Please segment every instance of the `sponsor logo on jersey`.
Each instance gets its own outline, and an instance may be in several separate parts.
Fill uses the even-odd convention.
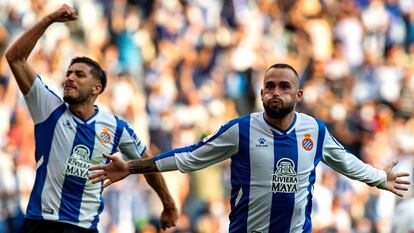
[[[80,144],[74,147],[71,155],[69,158],[66,169],[66,175],[70,175],[79,177],[87,179],[88,177],[88,169],[90,165],[90,151],[88,147],[84,145]]]
[[[258,139],[258,144],[256,144],[256,147],[268,147],[267,143],[266,145],[265,142],[266,144],[266,139],[265,139],[262,137]]]
[[[111,139],[111,136],[108,129],[106,128],[104,128],[100,134],[100,141],[105,144],[109,143]]]
[[[294,162],[290,159],[286,158],[282,158],[277,162],[276,169],[275,173],[272,176],[272,182],[271,191],[274,193],[278,192],[281,193],[293,193],[297,192],[297,175],[295,171],[295,166]]]
[[[311,140],[311,135],[308,133],[307,132],[304,136],[304,139],[302,141],[302,147],[307,151],[309,151],[313,149],[314,145],[312,138]]]

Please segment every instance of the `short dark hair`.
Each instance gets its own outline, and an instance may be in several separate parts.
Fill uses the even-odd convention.
[[[291,65],[283,63],[277,63],[272,65],[266,70],[265,74],[266,73],[271,69],[273,68],[276,69],[290,69],[295,75],[298,79],[299,81],[300,79],[300,78],[297,71],[296,71]]]
[[[83,63],[91,67],[91,74],[95,77],[99,79],[102,86],[102,90],[101,93],[103,92],[106,86],[107,82],[107,78],[106,73],[98,63],[92,59],[88,57],[82,56],[78,56],[80,57],[75,57],[71,60],[70,65],[71,66],[76,63]]]

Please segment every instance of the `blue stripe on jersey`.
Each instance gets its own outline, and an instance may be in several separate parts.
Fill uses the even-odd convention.
[[[250,146],[250,115],[240,118],[239,125],[239,148],[238,153],[231,158],[231,184],[232,188],[231,193],[231,198],[230,202],[231,206],[231,211],[229,216],[230,222],[229,231],[230,233],[239,232],[247,232],[247,227],[248,211],[250,191]],[[238,198],[241,189],[242,196]],[[237,205],[235,200],[239,198]]]
[[[113,147],[111,153],[112,154],[116,152],[119,144],[123,129],[125,126],[126,125],[124,121],[120,120],[117,116],[114,116],[116,120],[116,129],[113,143]],[[106,161],[109,162],[109,160]]]
[[[315,158],[314,163],[314,168],[311,172],[310,176],[309,177],[309,184],[307,189],[308,191],[307,203],[305,215],[305,222],[303,228],[303,233],[311,233],[312,231],[311,215],[312,207],[312,188],[315,182],[316,176],[315,171],[316,167],[321,160],[323,155],[323,144],[325,136],[325,125],[322,120],[318,119],[316,119],[318,126],[318,132],[317,145]]]
[[[116,122],[119,124],[121,124],[124,126],[121,128],[125,128],[128,133],[133,140],[138,152],[139,152],[139,146],[141,145],[141,141],[139,141],[138,140],[136,135],[133,129],[130,127],[129,126],[125,121],[120,120]],[[144,153],[146,149],[145,147],[144,149],[140,154],[141,157]],[[136,142],[138,141],[138,143]]]
[[[126,124],[116,116],[114,115],[116,122],[116,128],[115,135],[113,141],[113,146],[111,151],[111,155],[112,154],[118,151],[117,150],[120,140],[123,130]],[[100,206],[99,206],[97,214],[95,215],[90,228],[92,229],[96,229],[99,221],[99,216],[103,210],[104,208],[104,200],[102,196],[103,188],[101,188],[100,195]],[[109,163],[111,161],[107,159],[105,163]],[[103,182],[104,181],[100,182],[103,183]]]
[[[66,109],[66,105],[62,103],[57,109],[53,111],[51,115],[43,122],[35,125],[35,139],[36,147],[35,158],[37,163],[42,156],[44,160],[42,165],[37,169],[36,173],[36,177],[33,189],[31,193],[29,203],[27,209],[27,217],[37,217],[42,216],[41,197],[42,192],[44,185],[46,177],[48,160],[54,135],[54,130],[57,122],[62,115]]]
[[[297,172],[298,158],[298,153],[296,131],[292,130],[289,134],[279,134],[273,131],[274,137],[274,173],[275,175],[279,168],[283,174],[287,172],[288,176],[290,171],[292,175],[296,176]],[[291,220],[293,213],[295,202],[295,192],[289,192],[288,190],[285,192],[274,192],[272,198],[272,206],[271,211],[269,228],[269,232],[274,233],[288,233],[290,229]],[[294,175],[293,172],[289,170],[294,165]],[[283,169],[285,167],[288,169],[287,171]]]
[[[87,177],[86,178],[81,175],[77,176],[73,174],[79,173],[85,168],[81,165],[74,164],[70,167],[68,163],[66,174],[62,189],[61,202],[59,212],[59,220],[69,220],[72,222],[77,222],[79,216],[83,193]],[[77,124],[76,132],[71,154],[69,160],[72,158],[75,159],[76,163],[82,163],[84,160],[87,164],[92,157],[95,141],[95,121],[89,125],[85,124]],[[89,150],[89,154],[83,153],[81,152],[85,152],[86,148]],[[75,148],[81,148],[77,150],[80,152],[76,153]],[[72,174],[67,174],[69,171],[70,169]],[[73,157],[75,156],[78,158]]]
[[[240,121],[240,117],[232,120],[220,127],[220,129],[211,137],[206,140],[202,140],[195,144],[186,147],[178,148],[169,151],[155,156],[154,159],[155,161],[169,157],[173,156],[177,153],[187,152],[191,152],[199,148],[207,143],[212,141],[229,129],[232,126]]]

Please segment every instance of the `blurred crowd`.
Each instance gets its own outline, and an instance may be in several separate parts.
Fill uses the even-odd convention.
[[[29,60],[50,89],[61,95],[64,74],[72,57],[86,55],[96,59],[109,74],[108,88],[98,99],[98,106],[122,117],[132,125],[139,136],[155,154],[193,143],[210,134],[222,124],[231,119],[255,111],[262,111],[260,92],[264,71],[272,64],[279,62],[291,64],[298,70],[304,89],[304,100],[298,109],[302,112],[321,118],[326,122],[331,132],[348,150],[364,161],[380,168],[392,160],[399,159],[398,169],[414,173],[414,0],[112,0],[0,0],[0,233],[13,232],[20,226],[34,179],[35,170],[33,124],[21,94],[3,57],[5,49],[22,32],[63,2],[78,9],[79,21],[53,25],[39,41]],[[325,166],[319,166],[314,192],[313,213],[313,232],[366,233],[391,233],[397,204],[402,201],[391,194],[348,179]],[[230,179],[229,170],[230,160],[219,164],[191,174],[176,172],[163,173],[167,184],[181,212],[177,227],[166,232],[227,233],[228,222]],[[159,232],[158,217],[163,206],[141,176],[131,176],[104,191],[105,208],[100,220],[100,233]],[[414,196],[411,188],[406,196]]]

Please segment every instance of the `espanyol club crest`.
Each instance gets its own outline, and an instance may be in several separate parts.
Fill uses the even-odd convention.
[[[302,141],[302,147],[307,151],[309,151],[313,149],[314,145],[312,138],[311,140],[311,135],[308,133],[307,132],[304,136],[304,139]]]
[[[100,140],[102,143],[106,143],[105,144],[110,142],[111,137],[108,129],[106,128],[104,128],[100,134]]]

